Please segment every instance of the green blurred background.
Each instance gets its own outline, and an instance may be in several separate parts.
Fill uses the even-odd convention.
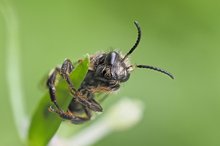
[[[123,85],[119,93],[109,97],[104,104],[106,105],[123,96],[127,96],[142,100],[145,106],[144,117],[142,121],[133,128],[123,132],[114,132],[97,143],[95,146],[115,146],[124,145],[131,146],[135,145],[146,146],[220,146],[220,90],[218,89],[220,85],[220,69],[219,65],[220,59],[220,3],[216,0],[187,0],[183,1],[167,0],[159,0],[151,1],[147,0],[125,1],[120,0],[100,1],[46,0],[31,1],[25,0],[7,0],[16,13],[19,21],[19,35],[22,78],[22,84],[25,97],[25,107],[29,116],[31,116],[41,97],[45,91],[39,90],[38,86],[42,78],[54,66],[63,62],[64,58],[69,58],[75,61],[83,56],[87,53],[92,54],[101,50],[106,51],[112,48],[119,48],[122,52],[126,53],[134,43],[137,33],[132,21],[137,20],[141,26],[143,34],[140,46],[131,57],[132,63],[153,65],[163,68],[171,72],[175,75],[175,80],[171,80],[167,77],[159,73],[153,71],[139,70],[134,71],[129,81]],[[12,110],[10,105],[8,89],[5,77],[6,75],[5,69],[7,64],[6,59],[6,27],[4,22],[4,18],[0,14],[0,65],[1,69],[0,76],[0,116],[0,145],[5,146],[22,145],[19,139],[13,120]],[[0,1],[0,5],[4,7],[4,2]]]

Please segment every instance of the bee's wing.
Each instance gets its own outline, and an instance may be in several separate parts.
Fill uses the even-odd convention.
[[[101,103],[106,99],[108,99],[106,98],[110,95],[105,93],[104,93],[100,93],[96,95],[96,98],[97,102]]]
[[[47,88],[46,84],[48,77],[48,76],[46,73],[40,80],[40,82],[39,80],[37,87],[38,85],[38,89],[43,90],[45,90]]]

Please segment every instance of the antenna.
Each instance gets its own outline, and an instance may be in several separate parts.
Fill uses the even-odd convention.
[[[134,45],[130,50],[121,61],[123,62],[132,52],[136,49],[141,39],[141,29],[137,21],[134,21],[134,23],[138,31],[138,36],[136,41]]]
[[[136,65],[136,67],[140,68],[144,68],[154,70],[162,73],[167,75],[171,78],[174,79],[174,76],[170,73],[162,69],[156,67],[145,65]]]

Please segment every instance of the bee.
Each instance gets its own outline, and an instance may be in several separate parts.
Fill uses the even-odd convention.
[[[47,86],[49,89],[50,99],[54,104],[56,108],[54,108],[51,106],[49,107],[49,111],[57,113],[62,119],[69,120],[74,124],[78,124],[83,123],[91,119],[92,115],[92,111],[95,112],[102,112],[103,110],[102,106],[94,98],[96,93],[110,93],[116,91],[120,88],[120,84],[126,82],[129,78],[132,70],[136,68],[141,68],[153,70],[160,72],[167,75],[174,80],[174,76],[170,73],[162,69],[155,67],[147,65],[136,65],[130,64],[128,58],[133,52],[137,47],[141,39],[141,29],[137,21],[133,21],[136,27],[138,32],[137,38],[135,43],[126,55],[122,55],[119,51],[110,51],[106,53],[99,53],[95,54],[90,57],[90,63],[88,71],[84,79],[79,88],[76,90],[69,76],[69,74],[75,69],[70,59],[66,59],[60,67],[56,67],[53,71],[49,76],[47,82]],[[56,100],[56,91],[55,82],[58,74],[66,81],[66,82],[69,87],[71,95],[72,95],[72,99],[68,107],[67,111],[62,110]]]

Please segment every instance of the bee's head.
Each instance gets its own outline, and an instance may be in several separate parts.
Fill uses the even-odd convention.
[[[111,52],[104,54],[98,59],[98,61],[96,69],[96,75],[100,76],[98,77],[103,77],[105,79],[109,80],[113,80],[121,82],[124,82],[128,80],[130,75],[127,67],[119,53],[115,51],[111,51]]]
[[[125,63],[129,55],[133,53],[133,52],[137,47],[140,41],[141,37],[141,29],[137,21],[134,22],[134,23],[137,28],[138,32],[138,36],[136,41],[132,48],[129,51],[122,59],[121,55],[118,52],[114,51],[112,51],[108,53],[102,54],[97,58],[96,65],[96,75],[99,79],[111,81],[115,81],[124,82],[128,80],[130,76],[130,68],[144,68],[154,70],[163,73],[167,75],[173,79],[174,78],[173,75],[166,71],[162,69],[155,67],[147,65],[132,65]]]

